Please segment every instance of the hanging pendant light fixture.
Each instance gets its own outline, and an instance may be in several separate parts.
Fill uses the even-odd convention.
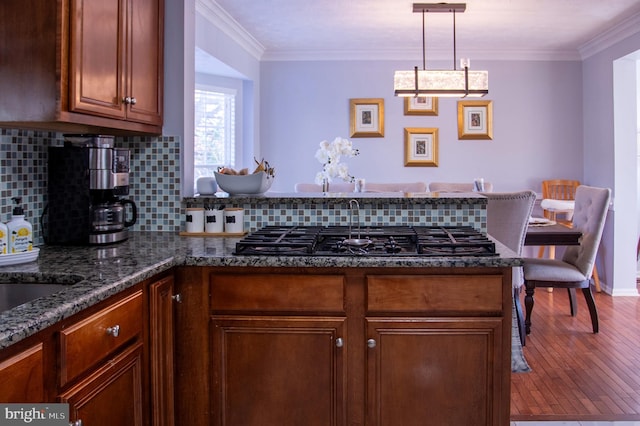
[[[461,70],[457,70],[456,45],[456,32],[455,17],[456,13],[463,13],[466,9],[466,3],[458,3],[454,4],[440,3],[431,4],[427,3],[413,3],[413,13],[422,13],[422,36],[423,58],[423,69],[419,70],[417,66],[413,70],[405,71],[396,71],[394,75],[394,90],[396,96],[409,97],[427,96],[440,97],[481,97],[488,94],[488,71],[469,71],[470,62],[467,58],[460,61]],[[453,13],[453,49],[454,63],[453,70],[426,70],[425,27],[425,16],[427,12]]]

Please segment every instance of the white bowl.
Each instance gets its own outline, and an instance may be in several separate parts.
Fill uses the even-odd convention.
[[[251,194],[261,194],[269,190],[275,177],[269,175],[263,171],[257,173],[246,175],[231,175],[214,172],[218,186],[222,190],[232,195]]]

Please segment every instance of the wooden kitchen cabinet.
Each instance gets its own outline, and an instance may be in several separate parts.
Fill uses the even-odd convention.
[[[153,426],[171,426],[175,425],[174,402],[174,305],[180,301],[180,294],[174,294],[174,279],[172,275],[153,282],[149,286],[150,370],[151,404],[152,410],[151,417]]]
[[[81,421],[86,425],[102,425],[109,426],[114,424],[143,425],[145,403],[142,390],[144,385],[143,372],[144,313],[143,306],[143,289],[138,290],[111,303],[102,309],[63,328],[59,334],[60,362],[60,393],[57,400],[70,403],[70,421]]]
[[[496,394],[496,383],[500,383],[502,372],[496,368],[498,364],[493,354],[500,353],[502,323],[500,319],[446,320],[417,320],[413,318],[396,318],[392,319],[368,319],[367,324],[368,347],[367,356],[367,425],[388,425],[421,426],[425,424],[444,425],[497,425],[501,399],[493,399]]]
[[[258,319],[244,319],[214,316],[212,320],[213,412],[212,425],[279,425],[283,424],[300,425],[337,425],[344,424],[345,357],[343,348],[335,343],[344,340],[345,320],[337,318],[314,319],[295,317],[262,317]]]
[[[191,321],[205,322],[205,313],[209,312],[209,344],[205,345],[198,339],[185,340],[176,368],[189,368],[191,356],[201,365],[208,361],[209,383],[195,383],[194,394],[209,393],[210,400],[181,399],[176,411],[189,412],[210,411],[209,417],[191,418],[190,425],[208,425],[363,424],[381,426],[439,424],[464,424],[501,426],[509,423],[510,396],[511,318],[511,268],[275,268],[213,268],[179,267],[177,283],[203,296],[205,291],[199,282],[208,284],[208,307],[197,297],[180,308],[190,310],[191,303],[199,314],[184,317],[179,329],[196,327]]]
[[[102,365],[88,376],[71,387],[59,396],[59,401],[69,403],[70,422],[81,420],[83,425],[102,426],[124,425],[137,426],[144,426],[142,383],[143,360],[142,343],[138,343],[123,352]]]
[[[44,353],[43,344],[39,342],[0,362],[0,374],[2,385],[0,388],[0,402],[5,403],[38,403],[44,401],[45,395],[44,370]]]
[[[509,288],[502,275],[431,275],[367,275],[366,280],[367,311],[366,316],[367,356],[367,424],[376,426],[440,424],[465,425],[508,425],[510,397],[510,363],[506,358],[510,353],[510,341],[505,331],[510,332],[509,310],[509,300],[504,290]]]
[[[322,276],[276,275],[239,275],[213,274],[211,278],[212,337],[213,409],[212,425],[244,426],[277,424],[334,425],[345,424],[346,357],[344,353],[345,328],[344,305],[344,277],[333,275]],[[317,297],[320,289],[325,297]]]
[[[141,338],[143,329],[142,289],[112,304],[92,315],[67,326],[62,329],[59,334],[60,360],[60,369],[59,376],[60,386],[64,386],[69,382],[104,360],[111,354],[119,350],[132,340]]]
[[[70,72],[70,111],[90,114],[154,125],[161,125],[162,103],[161,89],[158,83],[162,81],[162,46],[159,42],[162,38],[163,23],[160,18],[162,2],[158,0],[72,0],[70,8],[71,17]]]
[[[163,83],[163,36],[164,0],[61,0],[55,1],[25,0],[0,2],[0,49],[3,53],[3,75],[0,81],[0,126],[54,130],[77,133],[138,134],[160,134],[162,129]]]

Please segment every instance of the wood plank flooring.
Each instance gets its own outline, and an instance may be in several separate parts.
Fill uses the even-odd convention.
[[[511,405],[511,420],[640,420],[640,297],[613,297],[603,293],[594,293],[600,320],[600,332],[593,335],[587,307],[581,292],[578,292],[578,316],[570,317],[568,297],[566,290],[555,289],[551,294],[544,289],[536,290],[531,333],[528,337],[524,352],[532,372],[512,374]]]

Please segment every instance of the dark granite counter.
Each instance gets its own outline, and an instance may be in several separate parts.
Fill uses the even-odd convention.
[[[391,203],[401,203],[409,205],[434,204],[471,204],[479,202],[486,204],[486,198],[478,193],[448,193],[430,192],[418,193],[396,192],[357,192],[297,193],[268,192],[258,195],[230,195],[223,192],[219,192],[214,195],[199,195],[182,200],[187,203],[198,204],[206,203],[215,205],[234,203],[289,204],[287,203],[343,204],[350,199],[357,199],[361,204],[386,202]]]
[[[175,266],[186,265],[196,266],[289,267],[500,267],[520,266],[523,260],[501,244],[495,243],[500,256],[479,258],[470,257],[448,258],[403,257],[313,256],[308,257],[292,256],[237,256],[233,254],[238,238],[218,237],[182,237],[173,233],[151,232],[132,232],[129,240],[115,245],[84,247],[41,246],[38,261],[17,265],[0,267],[0,281],[5,282],[25,282],[44,279],[48,282],[59,282],[80,281],[59,292],[16,307],[0,314],[0,348],[6,347],[144,280]]]

